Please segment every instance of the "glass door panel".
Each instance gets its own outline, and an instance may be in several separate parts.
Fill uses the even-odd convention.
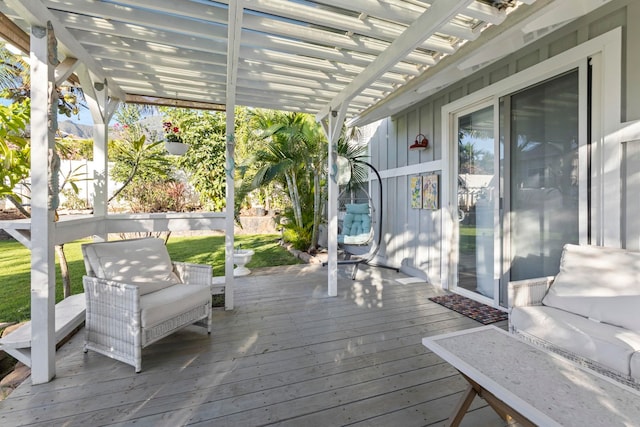
[[[558,272],[561,252],[564,243],[577,243],[579,239],[578,190],[578,70],[509,96],[510,112],[505,118],[509,123],[508,140],[510,175],[510,250],[511,256],[510,281],[552,275]]]
[[[458,133],[458,169],[457,173],[458,233],[457,287],[481,294],[489,298],[494,298],[494,196],[497,186],[495,177],[494,118],[493,107],[490,106],[458,117],[457,125]]]

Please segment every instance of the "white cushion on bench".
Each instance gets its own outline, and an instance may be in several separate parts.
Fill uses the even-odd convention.
[[[211,297],[211,290],[209,286],[177,284],[176,285],[151,293],[145,295],[140,297],[141,317],[141,323],[143,328],[148,328],[187,311],[192,308],[195,308],[201,305],[203,300],[210,301]]]
[[[163,240],[156,238],[144,238],[112,242],[96,243],[87,245],[85,253],[86,259],[97,278],[107,279],[137,285],[140,291],[140,296],[163,289],[181,281],[173,271],[173,265]]]
[[[592,320],[561,310],[550,307],[540,306],[530,306],[528,307],[516,307],[512,310],[510,320],[512,325],[518,330],[542,339],[561,348],[600,363],[627,375],[630,375],[630,361],[633,353],[640,350],[640,334],[603,323],[598,323]],[[640,360],[637,367],[640,368]]]
[[[631,376],[635,378],[636,380],[640,381],[640,351],[637,351],[632,355],[630,363],[630,372]]]
[[[637,314],[640,303],[640,253],[621,249],[592,246],[582,246],[567,244],[564,249],[559,272],[542,303],[547,306],[554,307],[596,320],[640,332],[640,318]]]

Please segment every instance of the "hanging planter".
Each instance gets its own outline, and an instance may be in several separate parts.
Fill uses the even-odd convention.
[[[171,122],[163,122],[163,127],[165,134],[165,147],[167,151],[171,154],[180,156],[185,154],[189,147],[189,145],[182,142],[182,139],[179,133],[180,131],[177,126],[173,126]]]
[[[189,147],[189,144],[184,143],[180,142],[165,141],[165,147],[168,152],[173,155],[177,155],[180,156],[185,154]]]

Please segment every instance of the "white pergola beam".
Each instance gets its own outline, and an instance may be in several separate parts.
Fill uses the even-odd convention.
[[[501,56],[494,53],[498,52],[505,56],[511,53],[523,42],[522,35],[522,29],[545,13],[550,4],[554,4],[552,0],[537,0],[531,7],[518,9],[509,15],[509,20],[497,28],[493,28],[483,32],[481,38],[473,43],[466,44],[459,52],[457,57],[449,59],[446,64],[442,63],[437,67],[426,71],[425,73],[397,91],[380,103],[355,115],[348,123],[351,126],[359,126],[388,117],[409,106],[417,103],[452,83],[460,80],[477,71],[476,66],[484,66]],[[537,39],[532,37],[531,42]]]
[[[79,62],[77,58],[67,57],[56,67],[55,74],[55,82],[56,86],[58,86],[65,82],[71,75],[74,71],[77,66],[78,66]]]
[[[71,34],[43,4],[40,0],[5,0],[8,5],[31,25],[41,25],[44,23],[51,22],[59,42],[63,45],[60,50],[64,53],[66,57],[75,57],[83,63],[94,73],[102,79],[107,79],[106,75],[96,62],[85,50],[82,46]],[[125,95],[123,91],[114,83],[109,88],[117,98],[124,99]]]
[[[226,40],[227,33],[222,25],[212,25],[206,22],[207,12],[218,10],[224,13],[225,9],[211,6],[201,8],[201,15],[196,20],[187,18],[189,8],[197,5],[192,2],[178,2],[172,1],[172,8],[176,15],[169,18],[166,14],[154,12],[151,10],[160,10],[159,7],[167,1],[155,1],[150,9],[144,10],[137,7],[128,7],[120,4],[99,2],[95,1],[89,2],[63,2],[44,0],[45,4],[53,9],[64,12],[88,16],[95,16],[107,23],[111,21],[122,22],[132,25],[136,25],[142,28],[149,28],[202,38],[216,38],[222,41]],[[226,24],[226,21],[216,23]],[[134,2],[138,7],[139,1]]]
[[[72,30],[72,34],[81,41],[85,47],[90,46],[112,50],[114,56],[116,52],[137,53],[146,56],[152,55],[165,61],[175,61],[176,57],[194,62],[214,63],[218,65],[224,64],[226,59],[226,53],[219,53],[208,48],[207,41],[202,39],[197,47],[201,50],[187,49],[179,49],[175,47],[153,43],[123,36],[119,38],[112,38],[112,43],[105,45],[105,38],[94,31]],[[243,40],[248,46],[241,48],[241,55],[248,56],[259,48],[271,51],[275,54],[285,54],[289,56],[303,56],[365,68],[376,58],[372,55],[339,50],[328,47],[278,38],[267,35],[260,35],[250,32],[247,36],[243,35]],[[413,55],[414,63],[400,62],[390,70],[407,75],[419,75],[419,66],[432,66],[437,63],[430,55]]]
[[[389,20],[409,25],[414,21],[416,16],[424,13],[425,8],[417,4],[413,4],[408,2],[390,2],[371,0],[316,0],[316,2],[330,6],[362,13],[371,16],[384,17]],[[505,18],[507,13],[489,5],[475,1],[464,10],[460,11],[460,14],[487,22],[493,24],[500,24]],[[447,27],[445,24],[445,33]]]
[[[294,103],[303,107],[307,106],[306,112],[311,108],[315,108],[319,109],[328,102],[332,98],[319,98],[296,94],[289,94],[273,91],[243,88],[237,92],[236,96],[244,101],[241,105],[251,106],[251,100],[259,101],[264,100],[273,109],[273,99],[278,99],[278,102]],[[170,99],[176,96],[174,94],[182,89],[179,85],[173,86],[174,90],[170,90],[172,86],[161,88],[157,85],[150,83],[147,87],[133,86],[127,86],[126,82],[121,81],[120,84],[128,93],[143,96],[158,96]],[[224,94],[219,91],[204,91],[181,91],[181,98],[188,101],[214,103],[218,104],[224,101]],[[357,108],[365,108],[372,103],[366,101],[360,102],[360,98],[356,97],[351,101],[351,106]]]
[[[379,20],[364,24],[361,20],[338,13],[307,6],[301,3],[292,8],[290,2],[282,0],[248,0],[245,4],[247,9],[271,15],[275,14],[299,21],[301,20],[310,23],[332,28],[341,28],[345,33],[351,31],[391,43],[394,38],[404,30],[403,26]],[[189,2],[177,4],[167,0],[123,0],[118,3],[133,7],[146,7],[191,18],[219,24],[227,24],[219,10],[225,9],[216,8],[215,4],[207,5]],[[275,20],[257,16],[247,15],[243,20],[243,26],[247,29],[281,35],[285,37],[303,39],[294,32],[301,28],[299,25],[289,25],[283,20]],[[422,48],[442,53],[452,53],[453,49],[450,45],[439,40],[425,40]],[[322,43],[325,32],[316,29],[315,42]],[[96,9],[84,7],[82,13],[95,13]],[[123,12],[110,17],[117,20],[122,19]],[[233,3],[226,0],[220,0],[221,4]],[[387,15],[381,15],[384,19]]]
[[[400,36],[362,73],[352,80],[350,84],[328,105],[318,113],[317,118],[322,119],[338,106],[348,102],[370,84],[412,50],[419,46],[424,38],[428,37],[465,7],[470,4],[472,0],[457,0],[453,2],[446,2],[441,0],[434,4],[422,15]]]
[[[496,8],[484,3],[477,1],[473,1],[465,10],[460,12],[462,14],[470,17],[475,18],[488,23],[496,25],[501,24],[505,20],[507,15],[505,10],[499,10]]]
[[[93,216],[105,218],[108,210],[108,125],[119,102],[109,99],[107,81],[100,82],[92,75],[85,65],[78,68],[78,74],[88,107],[93,119],[93,163],[94,167],[93,184]],[[107,233],[95,236],[99,240],[107,240]]]
[[[197,36],[172,31],[166,28],[148,28],[142,29],[134,24],[86,16],[70,16],[59,11],[56,15],[77,39],[82,39],[82,43],[89,43],[97,37],[101,38],[103,46],[106,42],[115,47],[119,45],[119,38],[135,40],[139,43],[148,42],[151,50],[156,46],[171,46],[175,48],[198,50],[204,52],[215,53],[226,56],[227,41],[219,36],[223,34],[218,30],[216,35],[209,33]]]
[[[309,6],[302,4],[297,4],[296,7],[291,7],[291,2],[284,0],[246,0],[246,8],[268,14],[274,14],[282,17],[330,28],[340,29],[346,33],[355,33],[392,43],[405,30],[404,26],[382,21],[373,21],[365,22],[355,17],[346,16],[338,13]],[[425,41],[433,34],[428,34],[419,44],[420,47],[431,50],[436,50],[434,44]]]
[[[284,38],[294,39],[310,43],[332,46],[336,48],[350,50],[363,53],[376,54],[384,50],[390,41],[382,39],[377,39],[373,37],[350,35],[333,32],[320,29],[309,26],[304,26],[284,21],[276,21],[270,18],[261,16],[250,15],[244,18],[247,23],[244,27],[255,32],[270,34],[280,36]],[[438,53],[451,53],[455,50],[451,45],[440,40],[428,40],[423,47]]]
[[[258,53],[243,51],[245,57],[238,68],[242,70],[255,70],[259,72],[263,70],[270,70],[274,67],[281,69],[286,68],[291,75],[306,76],[321,73],[325,75],[332,75],[331,80],[337,82],[341,80],[349,81],[365,70],[365,68],[334,62],[318,60],[313,58],[306,58],[297,62],[295,66],[291,65],[296,57],[292,55],[276,54],[266,58]],[[98,46],[87,46],[88,52],[101,58],[101,63],[112,61],[125,62],[128,69],[133,70],[141,66],[143,71],[151,69],[152,74],[154,68],[163,68],[175,70],[179,73],[180,67],[189,64],[183,75],[212,72],[217,73],[225,68],[218,63],[206,63],[207,56],[203,54],[199,60],[190,62],[184,59],[135,51],[124,51]],[[391,73],[386,73],[380,77],[380,85],[405,84],[407,78],[399,74]],[[419,72],[416,67],[415,73]],[[373,88],[377,85],[372,83]]]
[[[220,19],[220,13],[212,13],[213,6],[191,3],[160,2],[132,0],[118,2],[133,7],[147,7],[167,13],[174,13],[184,17],[198,19],[194,28],[193,21],[172,20],[170,25],[164,25],[142,31],[132,29],[132,25],[142,25],[153,12],[123,13],[121,6],[106,4],[87,4],[80,9],[68,7],[66,11],[94,14],[101,18],[79,15],[72,18],[61,12],[56,14],[67,27],[77,29],[133,38],[158,43],[165,43],[186,48],[208,50],[224,53],[223,29],[218,25],[208,27],[208,31],[199,32],[207,22],[226,25],[226,19]],[[309,45],[304,42],[319,46],[327,46],[370,55],[376,55],[384,50],[388,44],[365,38],[357,38],[315,28],[310,28],[282,21],[278,21],[264,16],[248,15],[243,17],[243,42],[251,44],[267,44],[267,48],[277,47],[280,42],[296,40],[300,46]],[[411,52],[406,60],[430,66],[434,61],[430,55]],[[439,53],[452,53],[455,49],[450,45],[440,41],[429,42],[428,48]],[[459,31],[466,31],[465,34],[473,35],[472,31],[454,27]]]

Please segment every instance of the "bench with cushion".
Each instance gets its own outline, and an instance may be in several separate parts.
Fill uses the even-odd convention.
[[[85,351],[92,350],[132,365],[137,372],[141,372],[141,354],[143,348],[180,329],[195,323],[205,327],[211,334],[211,296],[212,268],[206,265],[172,262],[163,241],[156,238],[126,240],[84,244],[82,248],[87,275],[82,278],[86,297],[86,328]]]
[[[640,253],[621,249],[592,246],[581,246],[568,244],[564,246],[559,273],[554,277],[517,281],[509,284],[509,298],[510,304],[509,327],[511,331],[611,377],[636,388],[640,387],[640,290]]]
[[[64,339],[74,333],[82,324],[85,320],[85,294],[75,294],[64,299],[55,305],[55,338],[56,344],[60,344]],[[0,339],[0,350],[4,351],[27,366],[31,367],[31,341],[32,337],[31,324],[31,320],[23,324],[13,331]]]

